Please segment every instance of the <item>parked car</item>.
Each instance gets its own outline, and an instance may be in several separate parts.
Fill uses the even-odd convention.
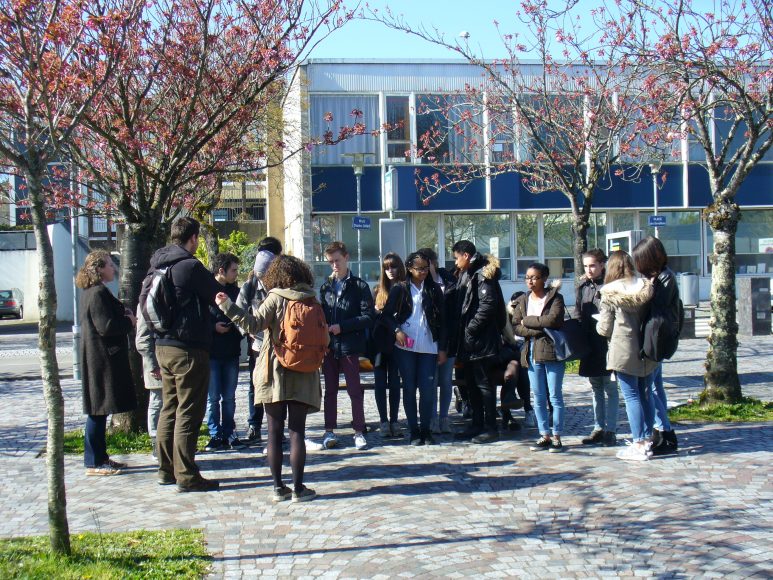
[[[24,315],[24,297],[22,291],[16,288],[6,290],[0,290],[0,317],[8,315],[12,315],[19,319],[22,319]]]

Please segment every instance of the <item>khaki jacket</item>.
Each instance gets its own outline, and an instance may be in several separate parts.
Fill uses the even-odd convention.
[[[255,395],[255,404],[270,403],[293,400],[309,405],[309,412],[319,411],[321,406],[321,384],[319,371],[308,373],[295,372],[284,368],[278,361],[275,355],[271,340],[264,340],[254,369],[253,380]],[[239,327],[248,334],[256,335],[267,328],[274,343],[279,341],[280,328],[284,313],[284,308],[287,301],[315,298],[314,290],[306,284],[300,284],[288,289],[272,289],[253,315],[244,311],[229,300],[220,305],[221,310]]]
[[[607,369],[639,377],[647,376],[654,371],[658,363],[640,358],[641,325],[653,293],[651,281],[637,278],[635,279],[620,279],[605,285],[601,290],[601,299],[599,317],[596,327],[598,334],[609,338],[609,347],[607,357]]]

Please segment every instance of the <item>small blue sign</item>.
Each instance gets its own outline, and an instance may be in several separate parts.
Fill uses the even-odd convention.
[[[357,230],[371,230],[371,218],[363,216],[354,216],[352,219],[352,229]]]
[[[662,227],[667,225],[667,215],[648,215],[648,227]]]

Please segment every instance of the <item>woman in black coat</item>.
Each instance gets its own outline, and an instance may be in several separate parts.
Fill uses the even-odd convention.
[[[132,411],[137,405],[128,356],[128,335],[137,321],[132,312],[124,307],[103,283],[115,280],[117,269],[109,253],[100,249],[88,255],[83,266],[76,276],[76,286],[82,288],[80,322],[82,330],[81,362],[84,412],[87,416],[84,440],[84,462],[87,475],[103,476],[116,475],[126,465],[111,460],[107,454],[105,437],[107,415]]]

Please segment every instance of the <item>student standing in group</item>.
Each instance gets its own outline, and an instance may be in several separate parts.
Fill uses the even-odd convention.
[[[120,474],[125,465],[108,458],[106,442],[106,424],[108,415],[132,411],[137,405],[128,356],[128,337],[137,319],[110,291],[105,285],[115,279],[117,269],[109,253],[103,249],[89,253],[75,280],[76,286],[82,289],[80,320],[82,335],[81,357],[83,406],[87,418],[84,433],[84,462],[88,476],[108,476]]]
[[[440,434],[453,432],[448,414],[453,394],[453,373],[456,358],[448,355],[444,364],[439,364],[435,382],[438,390],[433,390],[434,394],[439,394],[439,403],[433,403],[433,416],[431,426],[432,433]],[[455,311],[456,287],[457,281],[455,277],[443,267],[439,265],[437,252],[430,248],[423,248],[416,251],[429,259],[430,277],[442,289],[444,301],[444,313],[447,327],[450,333],[457,330],[457,325],[452,321]],[[449,345],[452,339],[448,336]]]
[[[221,293],[217,295],[216,300],[221,310],[236,324],[246,332],[254,336],[267,328],[269,335],[265,337],[255,368],[253,380],[256,388],[255,403],[263,404],[268,420],[268,462],[274,482],[272,500],[276,502],[288,500],[295,502],[308,501],[316,497],[316,492],[303,484],[306,457],[305,426],[308,413],[319,411],[321,400],[320,374],[318,370],[307,372],[294,371],[282,365],[273,345],[281,344],[282,326],[286,309],[291,301],[316,302],[313,286],[313,276],[308,266],[300,260],[292,256],[280,255],[274,260],[262,280],[269,293],[254,314],[247,312],[234,305],[228,295]],[[284,485],[282,477],[282,439],[286,417],[290,435],[290,462],[292,470],[293,488]],[[326,341],[324,323],[321,330]]]
[[[349,270],[349,254],[344,242],[336,241],[326,247],[325,256],[332,269],[332,274],[320,287],[320,300],[328,323],[331,336],[330,348],[323,364],[325,383],[324,410],[326,432],[323,437],[322,445],[328,449],[336,446],[338,441],[334,431],[337,427],[337,401],[339,374],[344,373],[347,391],[351,401],[355,447],[360,450],[368,448],[365,436],[364,391],[360,380],[359,357],[367,351],[367,330],[372,328],[374,317],[373,298],[369,285]]]
[[[632,255],[637,271],[650,280],[653,286],[652,306],[659,312],[669,311],[671,320],[680,320],[680,312],[678,287],[674,272],[668,266],[668,258],[662,242],[656,238],[649,236],[635,246]],[[670,423],[668,415],[667,397],[663,383],[663,363],[659,362],[653,374],[653,387],[654,423],[652,451],[654,455],[676,454],[678,447],[677,437]]]
[[[617,418],[619,409],[619,398],[618,387],[615,381],[611,379],[611,373],[607,368],[607,354],[608,344],[607,339],[596,332],[596,321],[593,316],[598,315],[601,298],[601,291],[604,282],[606,257],[601,249],[592,249],[582,255],[584,273],[577,288],[574,317],[579,320],[591,347],[589,353],[580,359],[579,375],[588,379],[592,389],[594,424],[594,429],[590,435],[582,439],[582,444],[588,445],[601,444],[613,447],[616,443]]]
[[[204,450],[213,451],[232,449],[240,449],[244,446],[235,433],[235,424],[236,392],[238,381],[242,335],[229,319],[215,306],[210,306],[210,314],[213,322],[212,343],[210,354],[210,376],[207,409],[207,423],[211,438]],[[214,257],[211,269],[215,277],[231,300],[235,302],[239,294],[239,287],[237,282],[239,259],[231,253],[219,253]]]
[[[390,348],[381,348],[375,353],[374,368],[374,390],[377,407],[380,419],[380,428],[383,437],[398,437],[402,434],[398,421],[401,387],[401,380],[396,358],[394,354],[394,335],[386,338],[392,341]],[[390,290],[395,284],[406,281],[406,271],[403,261],[400,256],[390,251],[383,258],[379,281],[375,291],[374,301],[377,320],[381,316],[387,301]],[[387,391],[388,393],[388,409],[387,406]]]
[[[435,444],[430,428],[435,402],[435,375],[438,369],[446,361],[446,326],[442,290],[429,276],[429,261],[424,255],[414,252],[406,258],[407,281],[393,285],[383,312],[385,322],[389,324],[395,335],[395,348],[394,353],[402,377],[404,393],[403,403],[410,430],[410,443],[415,446]],[[419,405],[420,425],[417,417],[416,396],[417,388],[419,392]]]
[[[281,241],[270,236],[259,241],[253,269],[241,289],[235,304],[243,310],[248,310],[250,314],[254,314],[267,295],[267,291],[262,283],[262,278],[272,262],[282,251]],[[254,386],[252,377],[258,354],[261,349],[264,334],[261,332],[254,336],[248,335],[248,364],[250,380],[248,395],[248,427],[246,440],[250,443],[259,443],[261,439],[261,428],[263,421],[264,410],[262,405],[254,405]]]
[[[641,461],[647,460],[650,455],[647,438],[652,429],[651,385],[656,363],[640,357],[641,343],[640,328],[652,296],[652,283],[636,276],[632,259],[626,252],[616,251],[611,253],[606,266],[605,284],[601,291],[602,296],[597,328],[599,334],[609,339],[607,368],[615,372],[616,377],[624,396],[633,444],[617,453],[617,457],[624,460]]]
[[[559,329],[563,326],[565,305],[563,297],[558,291],[561,285],[560,281],[556,279],[548,288],[549,267],[540,263],[532,263],[527,270],[525,278],[528,292],[517,299],[514,306],[512,323],[515,335],[524,337],[525,341],[521,351],[521,364],[528,369],[529,380],[534,398],[534,403],[540,438],[529,450],[536,451],[547,450],[554,453],[563,451],[561,436],[564,424],[564,404],[562,392],[562,385],[565,369],[565,363],[556,359],[553,342],[544,329]],[[552,404],[552,437],[550,432],[547,401],[548,395]]]

